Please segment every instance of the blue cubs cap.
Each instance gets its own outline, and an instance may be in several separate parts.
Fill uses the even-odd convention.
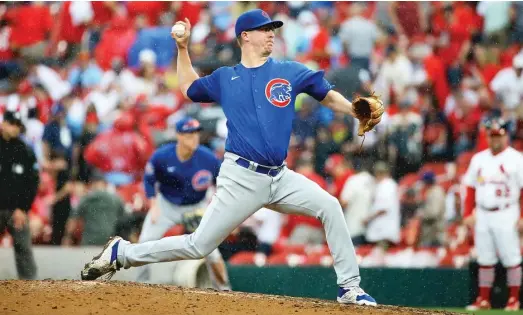
[[[176,132],[179,133],[190,133],[195,132],[203,130],[202,129],[200,122],[198,120],[188,117],[182,119],[176,123]]]
[[[242,32],[257,29],[264,26],[271,24],[275,28],[279,28],[285,24],[281,21],[275,21],[271,20],[270,16],[264,11],[260,9],[251,10],[246,12],[239,16],[237,20],[235,25],[235,29],[236,37],[240,36]]]

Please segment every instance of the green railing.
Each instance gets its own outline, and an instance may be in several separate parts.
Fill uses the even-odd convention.
[[[415,269],[361,268],[362,281],[361,286],[381,304],[410,306],[437,307],[462,307],[468,303],[470,299],[469,287],[470,283],[469,273],[468,269]],[[273,266],[260,268],[255,266],[229,266],[229,273],[233,290],[247,292],[327,299],[335,299],[337,292],[337,287],[335,274],[333,268],[315,267],[304,267],[292,268],[284,266]]]

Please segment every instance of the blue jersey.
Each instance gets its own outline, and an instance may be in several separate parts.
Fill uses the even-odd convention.
[[[203,200],[209,187],[213,184],[218,174],[220,166],[220,161],[214,156],[213,152],[205,147],[201,146],[197,148],[193,155],[189,160],[182,162],[178,159],[176,152],[176,143],[172,144],[167,144],[155,151],[147,164],[144,179],[144,184],[147,197],[150,198],[156,195],[156,188],[170,202],[177,205],[184,205],[195,204]]]
[[[307,93],[319,101],[323,100],[332,86],[325,80],[323,71],[313,71],[298,62],[278,61],[269,58],[262,66],[254,68],[247,68],[241,64],[231,67],[221,67],[208,76],[197,79],[189,88],[187,94],[190,99],[196,102],[216,102],[221,104],[227,119],[228,135],[225,148],[228,151],[260,164],[270,166],[280,166],[286,159],[295,112],[294,103],[297,95],[301,93]]]

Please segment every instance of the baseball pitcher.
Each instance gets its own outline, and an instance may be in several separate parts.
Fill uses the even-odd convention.
[[[111,276],[120,268],[128,268],[159,262],[202,258],[210,253],[241,223],[262,207],[284,213],[292,213],[318,217],[323,224],[329,248],[333,257],[339,290],[337,298],[338,302],[363,305],[376,305],[376,301],[360,288],[360,276],[354,249],[339,201],[307,178],[288,169],[284,163],[287,153],[295,111],[294,104],[297,94],[306,93],[335,111],[354,116],[360,121],[359,135],[363,135],[379,123],[384,110],[382,102],[376,97],[358,98],[352,103],[336,92],[325,78],[323,70],[316,72],[297,62],[277,61],[269,57],[274,46],[275,29],[282,26],[284,22],[271,20],[266,12],[258,9],[245,12],[236,20],[235,31],[241,50],[241,63],[231,67],[221,67],[206,77],[199,77],[192,66],[188,51],[191,26],[188,20],[176,23],[183,26],[184,32],[172,32],[178,48],[177,72],[182,93],[190,100],[197,102],[215,102],[221,104],[227,119],[228,134],[224,161],[221,166],[217,180],[217,189],[196,231],[188,235],[170,237],[141,244],[132,244],[117,237],[112,238],[100,254],[87,264],[81,273],[83,280],[91,280]]]
[[[468,306],[468,310],[490,309],[490,292],[495,278],[494,268],[499,258],[507,271],[507,283],[510,293],[506,310],[520,310],[519,295],[521,279],[521,255],[518,228],[521,224],[520,191],[523,186],[523,154],[508,146],[509,137],[506,122],[501,119],[497,118],[486,123],[489,148],[474,155],[462,182],[466,187],[466,193],[464,207],[464,219],[466,224],[474,226],[475,244],[479,269],[479,295],[474,303]]]

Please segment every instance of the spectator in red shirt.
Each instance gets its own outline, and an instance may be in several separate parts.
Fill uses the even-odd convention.
[[[329,19],[320,20],[318,33],[312,38],[311,43],[311,49],[309,53],[309,58],[313,61],[318,64],[319,69],[326,70],[330,68],[330,61],[331,55],[329,49],[330,35],[330,31],[331,27]]]
[[[404,35],[410,38],[416,35],[423,34],[427,28],[427,20],[425,14],[423,14],[423,3],[419,2],[411,2],[407,1],[403,2],[394,1],[389,7],[389,13],[396,32],[400,35]]]
[[[329,190],[331,194],[337,198],[339,197],[344,185],[347,180],[353,173],[350,161],[349,161],[341,154],[332,154],[327,160],[325,164],[325,169],[326,173],[333,177],[333,184]]]
[[[80,44],[83,36],[86,30],[86,23],[82,23],[76,24],[73,20],[71,12],[74,7],[72,9],[72,1],[66,1],[61,6],[55,23],[52,28],[50,46],[48,52],[52,54],[61,40],[68,44],[67,46],[64,58],[68,60],[78,53]],[[85,10],[85,7],[78,7],[77,10]]]
[[[187,1],[183,1],[179,2],[172,2],[172,10],[176,12],[178,17],[188,18],[191,24],[192,25],[196,25],[199,21],[200,17],[200,13],[205,6],[205,2]]]
[[[89,164],[104,172],[108,181],[117,186],[131,183],[136,181],[142,175],[145,164],[149,156],[150,149],[148,144],[139,133],[133,130],[135,123],[132,113],[124,113],[115,122],[113,129],[98,135],[87,147],[84,154],[85,161]]]
[[[43,3],[37,2],[32,2],[28,4],[24,4],[10,8],[6,14],[12,24],[11,47],[19,51],[20,55],[24,57],[40,58],[45,55],[47,47],[47,43],[53,22],[49,7]]]
[[[454,93],[456,101],[456,108],[451,113],[448,118],[453,130],[454,146],[454,156],[458,156],[461,152],[472,150],[475,145],[475,141],[478,131],[478,127],[481,117],[481,111],[477,105],[478,104],[471,104],[465,97],[461,90]]]
[[[126,5],[128,15],[130,19],[134,20],[140,16],[144,16],[146,20],[146,25],[151,26],[155,26],[159,23],[159,19],[161,14],[168,9],[168,2],[154,1],[129,1]]]
[[[445,5],[442,9],[433,16],[432,23],[432,34],[437,37],[437,45],[439,48],[437,52],[447,66],[451,64],[458,59],[463,45],[466,41],[470,39],[472,34],[476,29],[474,12],[466,5],[461,5],[457,3],[453,5],[449,4]]]
[[[101,36],[100,41],[96,47],[95,54],[96,60],[99,66],[104,70],[111,68],[111,61],[119,57],[123,60],[126,60],[128,52],[131,47],[134,43],[136,38],[136,31],[128,19],[124,16],[119,15],[114,17],[111,21],[109,26],[104,30]]]
[[[489,87],[491,82],[495,76],[499,71],[503,69],[500,63],[501,46],[492,43],[488,43],[485,45],[476,45],[473,52],[475,64],[471,67],[473,74],[479,76],[482,82],[481,83],[487,87]]]
[[[428,78],[432,85],[434,90],[433,92],[437,99],[440,109],[443,109],[448,95],[450,90],[449,89],[448,83],[446,75],[446,68],[443,60],[438,54],[432,53],[424,59],[424,68],[427,74]]]
[[[88,39],[88,49],[91,53],[99,42],[102,31],[109,23],[118,6],[117,2],[109,1],[93,1],[77,2],[67,1],[62,4],[51,33],[51,44],[48,50],[48,54],[55,54],[58,47],[58,43],[63,41],[67,44],[66,49],[61,57],[66,61],[74,58],[80,49],[80,45],[84,36],[87,31]]]

